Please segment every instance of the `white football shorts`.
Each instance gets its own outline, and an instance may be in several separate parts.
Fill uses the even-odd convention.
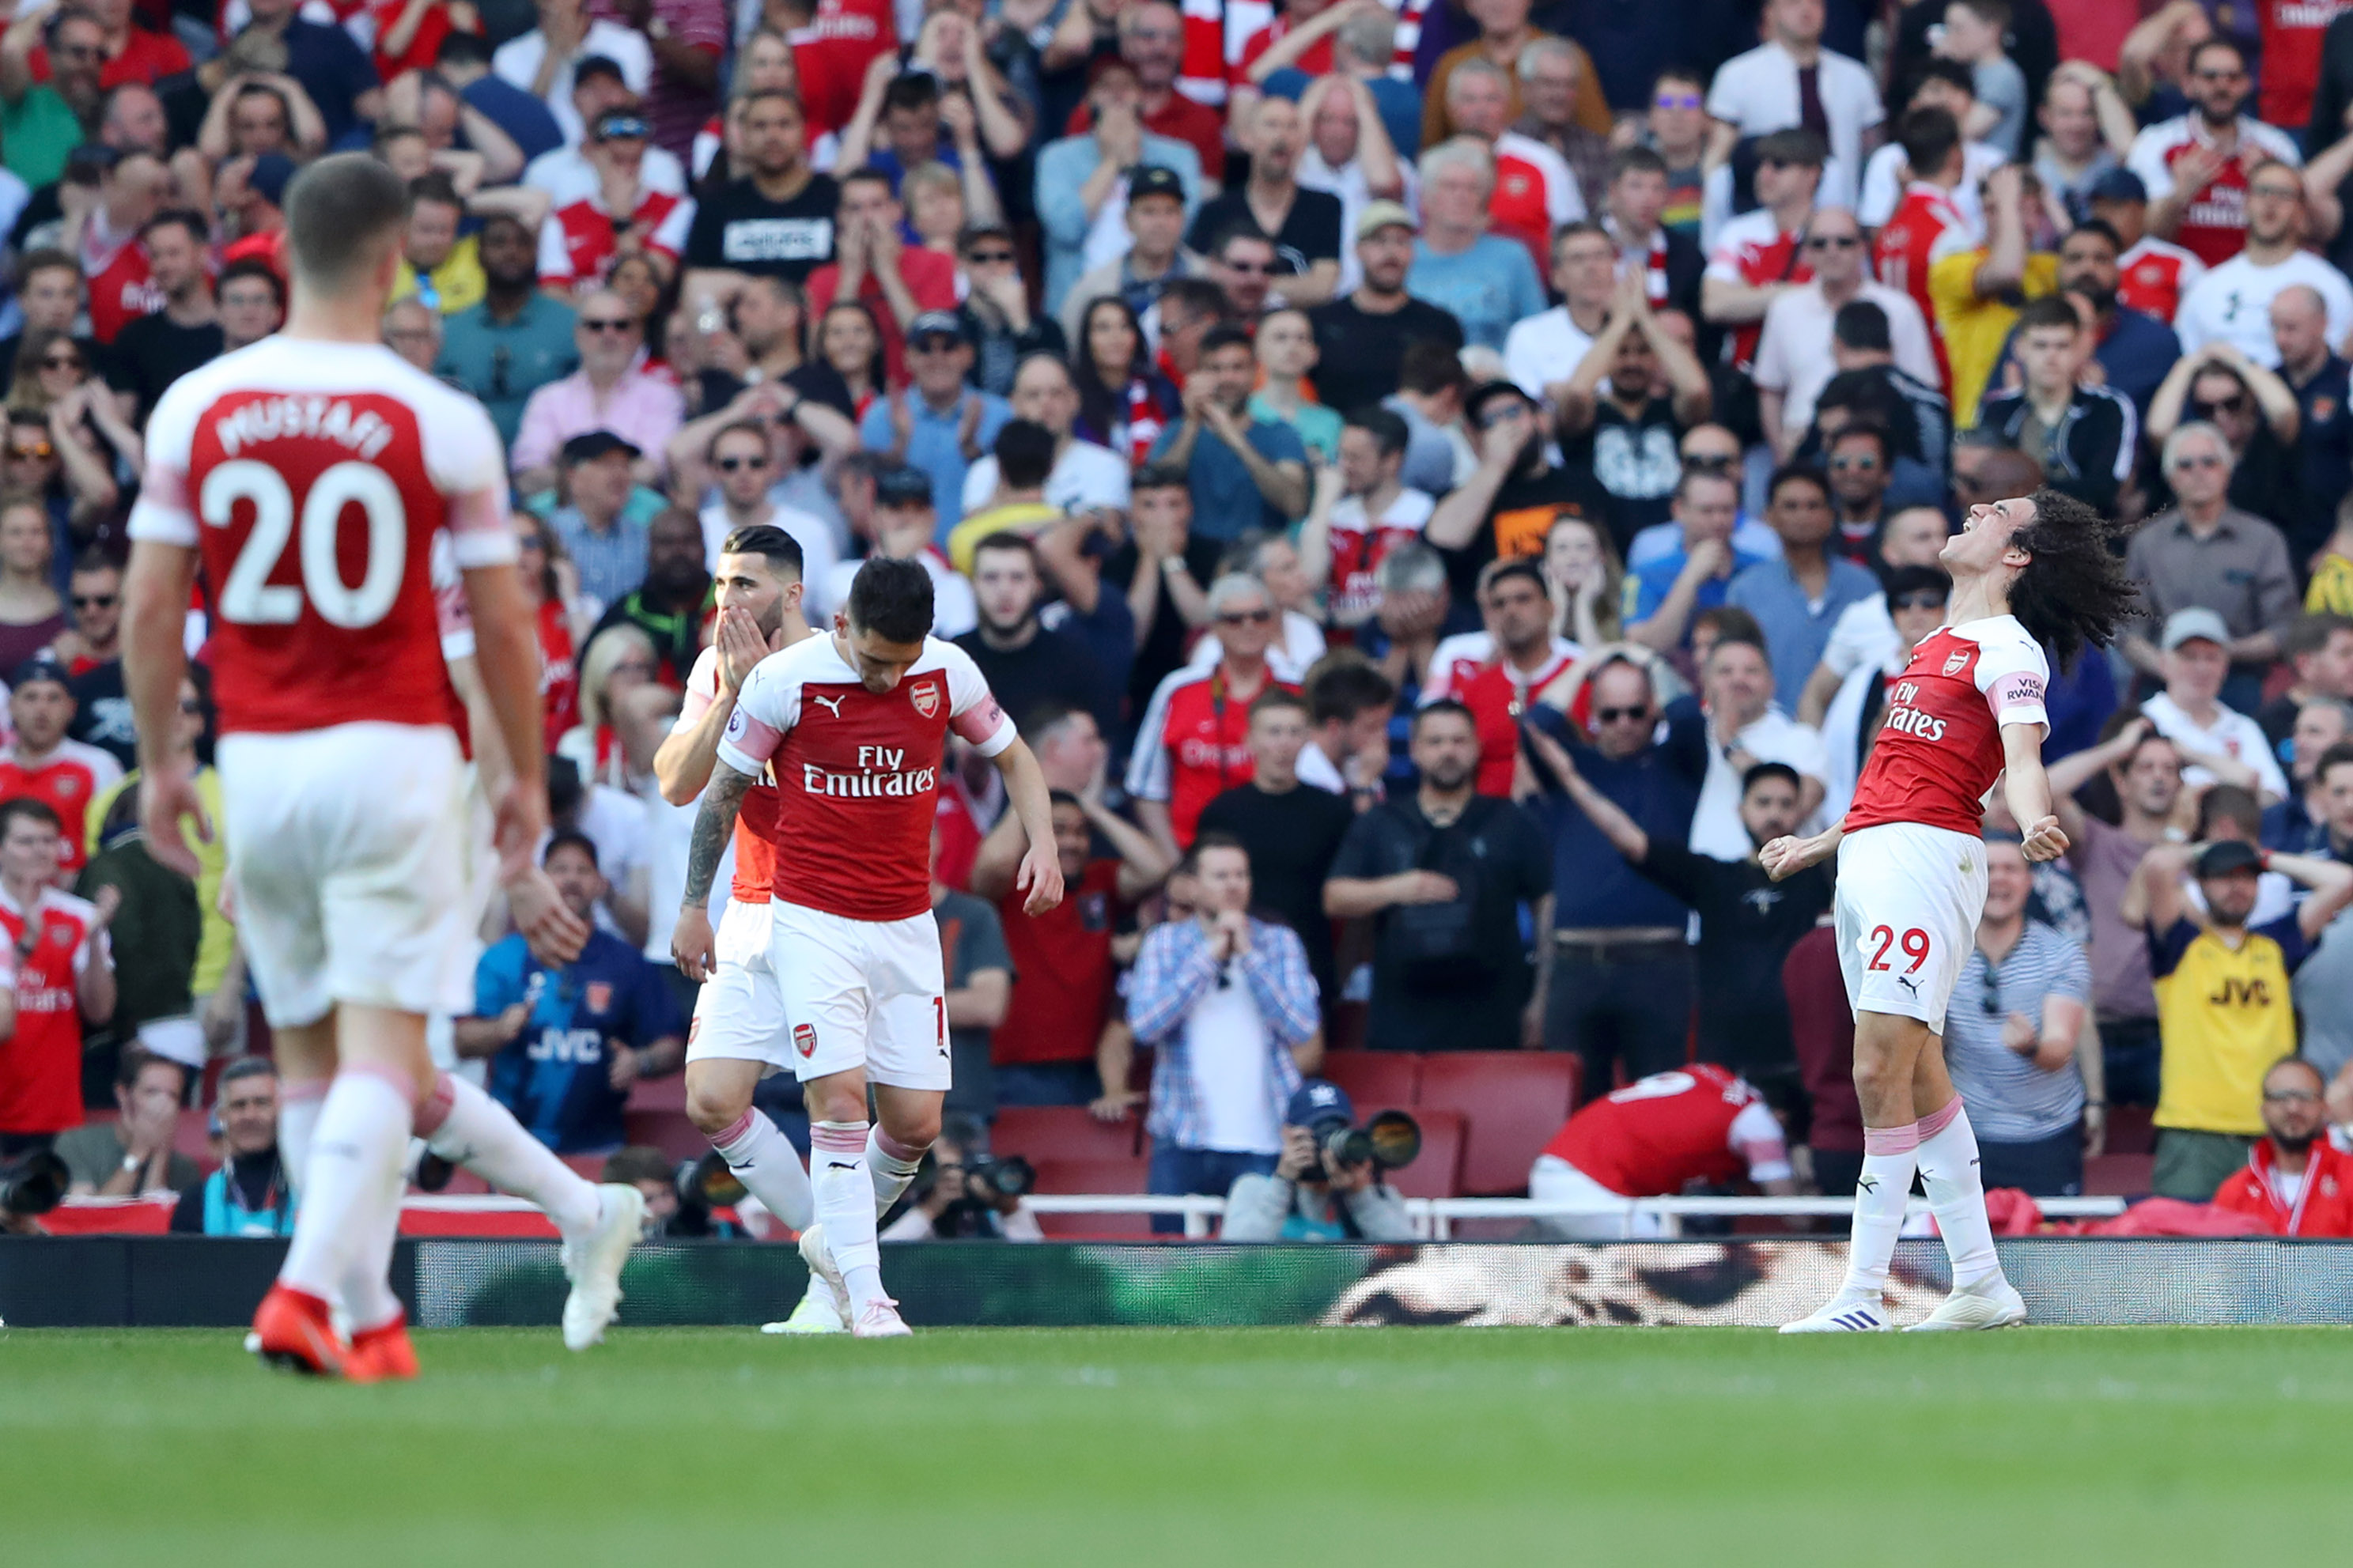
[[[771,904],[731,900],[724,908],[712,938],[716,970],[701,986],[695,1004],[685,1059],[723,1058],[754,1060],[766,1064],[765,1075],[793,1067],[795,1058],[786,1039],[784,1007],[770,954]]]
[[[771,904],[771,962],[781,995],[792,1066],[803,1082],[862,1066],[870,1081],[919,1089],[945,1091],[952,1077],[944,1009],[944,963],[936,921],[929,912],[890,922],[855,920],[778,900]]]
[[[1980,837],[1910,822],[1873,826],[1847,835],[1839,846],[1834,914],[1841,972],[1852,1009],[1917,1018],[1941,1035],[1950,996],[1973,943],[1988,890],[1987,859]]]

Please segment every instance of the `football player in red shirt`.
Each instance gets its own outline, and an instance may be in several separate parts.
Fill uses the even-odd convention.
[[[381,344],[378,327],[400,265],[409,194],[388,167],[353,153],[312,163],[286,192],[294,306],[284,332],[211,363],[172,385],[149,419],[145,483],[130,521],[124,670],[141,741],[142,823],[152,855],[195,875],[180,821],[206,822],[186,758],[167,752],[185,666],[185,624],[199,559],[216,595],[211,640],[227,836],[245,951],[289,1079],[332,1081],[316,1111],[293,1245],[255,1321],[262,1354],[278,1365],[357,1380],[415,1375],[416,1362],[386,1275],[398,1219],[399,1169],[412,1129],[487,1141],[530,1137],[487,1098],[453,1094],[426,1047],[426,1014],[467,1011],[474,916],[461,760],[430,565],[434,536],[448,531],[476,634],[475,659],[507,763],[494,811],[496,849],[519,922],[538,945],[567,963],[586,933],[530,863],[547,815],[533,626],[514,566],[501,444],[480,405],[417,372]],[[612,1187],[590,1242],[608,1314],[643,1198]],[[353,1342],[342,1342],[328,1314],[337,1298],[351,1314]]]
[[[1984,1205],[1976,1140],[1944,1066],[1941,1033],[1952,988],[1973,943],[1988,886],[1979,803],[2000,778],[2031,862],[2052,860],[2067,851],[2040,756],[2046,731],[2047,645],[2063,659],[2112,638],[2136,595],[2109,543],[2119,528],[2078,500],[2049,490],[1976,507],[1939,556],[1953,581],[1946,625],[1921,641],[1888,693],[1885,716],[1842,822],[1816,837],[1775,838],[1759,854],[1776,880],[1837,853],[1839,876],[1834,910],[1843,978],[1855,1016],[1854,1075],[1866,1135],[1846,1279],[1830,1303],[1783,1332],[1884,1331],[1887,1272],[1916,1169],[1953,1263],[1953,1294],[1916,1329],[1989,1329],[2024,1321],[2024,1304],[2001,1273]]]
[[[770,952],[810,1118],[816,1221],[801,1237],[802,1258],[832,1291],[839,1317],[857,1337],[897,1337],[910,1332],[881,1284],[875,1220],[902,1193],[934,1139],[951,1073],[942,947],[932,909],[931,841],[946,734],[951,730],[997,766],[1029,844],[1016,879],[1030,917],[1056,908],[1064,890],[1044,773],[965,652],[933,637],[933,579],[920,562],[872,557],[859,570],[831,636],[807,638],[762,660],[745,681],[721,741],[694,828],[673,956],[691,980],[712,973],[712,945],[701,915],[744,799],[756,780],[772,776],[776,792]],[[867,1122],[870,1079],[880,1125]]]
[[[1530,1195],[1538,1202],[1560,1205],[1565,1212],[1542,1217],[1546,1229],[1577,1240],[1675,1235],[1673,1226],[1656,1215],[1634,1214],[1626,1198],[1675,1195],[1694,1181],[1721,1184],[1745,1176],[1767,1194],[1787,1194],[1796,1191],[1783,1124],[1762,1094],[1727,1068],[1708,1063],[1647,1076],[1577,1110],[1546,1145],[1531,1168]]]

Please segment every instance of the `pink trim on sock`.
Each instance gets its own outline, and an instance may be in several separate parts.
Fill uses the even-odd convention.
[[[281,1102],[323,1100],[332,1084],[332,1079],[313,1080],[280,1079],[280,1095]]]
[[[1892,1155],[1916,1152],[1921,1137],[1921,1123],[1915,1122],[1890,1128],[1864,1128],[1865,1154]]]
[[[844,1124],[818,1123],[813,1125],[811,1132],[812,1147],[832,1152],[863,1155],[869,1129],[865,1122]]]
[[[720,1132],[710,1136],[709,1142],[723,1154],[727,1147],[749,1133],[753,1127],[755,1111],[748,1109],[745,1112]]]
[[[413,1121],[413,1134],[421,1138],[430,1138],[445,1122],[454,1105],[454,1089],[448,1072],[437,1072],[432,1088],[417,1109]]]
[[[877,1128],[873,1134],[875,1142],[881,1152],[892,1159],[903,1162],[919,1162],[928,1147],[904,1144],[892,1137],[887,1131]]]
[[[1963,1108],[1962,1099],[1957,1095],[1942,1109],[1920,1120],[1917,1125],[1920,1141],[1924,1142],[1936,1135],[1961,1115]]]
[[[412,1077],[406,1072],[396,1068],[381,1064],[356,1064],[340,1068],[337,1078],[354,1075],[375,1077],[390,1085],[413,1107],[418,1100],[417,1088]]]

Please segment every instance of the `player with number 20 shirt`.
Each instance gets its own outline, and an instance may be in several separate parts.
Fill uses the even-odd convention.
[[[1941,1037],[1948,1002],[1988,894],[1981,802],[2000,780],[2030,861],[2049,860],[2066,851],[2041,762],[2049,669],[2044,645],[2069,658],[2088,641],[2108,641],[2133,595],[2107,542],[2114,526],[2080,501],[2048,491],[1977,507],[1939,556],[1954,580],[1947,625],[1919,643],[1888,694],[1886,712],[1842,823],[1810,839],[1778,838],[1759,851],[1765,868],[1777,879],[1837,854],[1836,932],[1845,987],[1856,1017],[1854,1070],[1866,1141],[1845,1283],[1830,1303],[1783,1332],[1884,1331],[1887,1272],[1915,1172],[1922,1179],[1953,1265],[1953,1293],[1918,1329],[1989,1329],[2023,1321],[2024,1304],[2001,1274],[1986,1214],[1975,1137],[1945,1068]]]

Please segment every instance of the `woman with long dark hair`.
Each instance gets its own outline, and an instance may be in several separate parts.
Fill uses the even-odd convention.
[[[1173,383],[1153,366],[1138,315],[1122,296],[1107,295],[1092,301],[1080,320],[1080,341],[1074,347],[1071,371],[1081,405],[1072,428],[1077,437],[1110,447],[1133,463],[1144,462],[1164,429],[1182,417],[1182,396]]]
[[[885,363],[881,337],[871,310],[860,300],[835,300],[820,316],[817,329],[818,357],[839,373],[849,392],[854,419],[860,419],[885,387]]]

